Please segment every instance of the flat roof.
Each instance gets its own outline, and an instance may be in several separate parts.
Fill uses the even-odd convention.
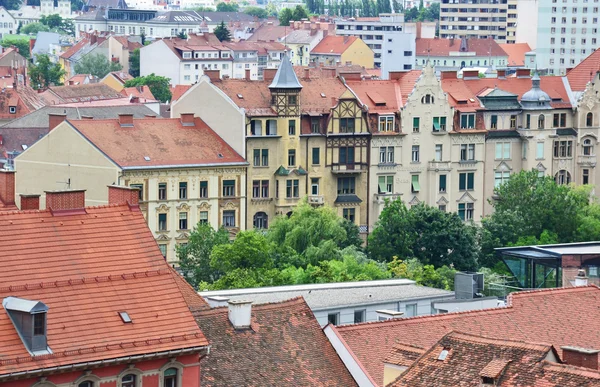
[[[453,297],[455,292],[417,285],[414,281],[406,279],[393,279],[389,280],[364,281],[352,282],[298,285],[211,291],[198,292],[203,297],[223,296],[228,297],[232,300],[250,300],[257,304],[277,302],[301,296],[303,297],[312,310],[317,310],[376,304],[433,297]]]
[[[534,259],[539,259],[558,258],[564,255],[600,255],[600,242],[596,241],[591,242],[569,243],[561,244],[543,245],[523,246],[513,247],[495,248],[496,252],[503,255],[519,256],[520,257]]]

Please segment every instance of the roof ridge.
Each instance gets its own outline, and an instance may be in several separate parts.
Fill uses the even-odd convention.
[[[544,359],[542,365],[544,369],[549,369],[556,372],[560,372],[580,375],[582,376],[600,379],[600,371],[598,370],[580,366],[576,366],[562,363],[555,363]]]
[[[42,213],[51,213],[51,209],[39,209],[35,210],[22,210],[4,211],[0,211],[0,216],[7,215],[25,214]],[[83,208],[87,210],[91,209],[95,210],[96,209],[103,209],[121,207],[127,207],[131,211],[131,207],[126,203],[112,203],[110,204],[101,205],[95,206],[86,206]]]
[[[296,297],[281,301],[267,303],[257,304],[252,304],[252,310],[270,310],[275,309],[282,308],[299,304],[305,304],[306,302],[302,296],[298,296]],[[220,306],[216,307],[213,307],[209,309],[196,312],[195,314],[202,315],[209,315],[216,314],[228,308],[228,306]]]
[[[592,290],[590,289],[600,290],[599,286],[594,284],[590,284],[586,286],[570,287],[555,288],[539,289],[525,290],[509,294],[507,298],[507,303],[511,302],[513,298],[517,298],[527,296],[536,296],[541,294],[539,293],[561,293],[582,292]]]
[[[455,338],[475,343],[488,344],[497,344],[505,346],[516,347],[527,349],[542,349],[546,350],[552,348],[552,344],[540,343],[535,343],[527,341],[496,338],[485,336],[472,334],[459,331],[451,331],[443,337],[448,338]]]
[[[58,280],[51,282],[47,282],[31,283],[19,285],[15,285],[0,287],[0,292],[8,292],[30,290],[49,288],[55,288],[95,283],[99,283],[116,281],[141,278],[153,276],[158,276],[172,273],[168,268],[166,269],[149,270],[144,272],[138,272],[126,273],[104,276],[86,277],[82,277],[74,279],[68,279]]]

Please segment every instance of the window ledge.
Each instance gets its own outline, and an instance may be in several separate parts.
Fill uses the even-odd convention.
[[[478,163],[478,160],[461,160],[460,159],[459,164],[474,164]]]
[[[445,129],[444,131],[440,130],[441,131],[432,131],[432,134],[438,136],[442,136],[448,134],[448,133]]]

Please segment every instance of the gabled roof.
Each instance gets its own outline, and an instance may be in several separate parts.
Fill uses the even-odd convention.
[[[319,39],[323,36],[319,33],[315,33],[319,30],[310,30],[303,29],[299,30],[294,30],[286,36],[284,40],[286,44],[308,44],[312,43],[315,39]]]
[[[321,329],[311,310],[301,297],[280,303],[256,305],[252,305],[252,320],[250,329],[235,330],[229,320],[227,306],[195,312],[196,321],[211,344],[211,354],[201,359],[201,385],[206,387],[215,386],[271,386],[284,385],[307,386],[357,386],[355,382]]]
[[[432,56],[439,57],[450,56],[450,52],[461,52],[461,45],[464,45],[466,40],[466,52],[475,52],[477,56],[486,56],[499,57],[508,56],[506,52],[492,39],[478,39],[474,38],[468,39],[463,39],[462,44],[460,39],[426,38],[418,38],[416,41],[416,51],[415,55],[420,57],[425,56]]]
[[[43,106],[40,100],[38,93],[30,87],[22,84],[19,84],[16,89],[2,86],[2,91],[0,91],[0,120],[12,120],[23,116]],[[17,108],[14,114],[10,111],[11,107]]]
[[[123,89],[120,93],[126,97],[130,97],[134,96],[142,100],[142,102],[146,102],[157,101],[153,94],[148,86],[140,86],[138,87],[128,87]]]
[[[513,43],[509,44],[499,44],[500,47],[505,51],[508,56],[508,63],[507,61],[509,67],[520,67],[525,66],[525,54],[531,51],[531,49],[528,43]]]
[[[103,83],[94,83],[92,84],[87,84],[64,86],[50,86],[47,90],[40,94],[41,98],[49,105],[74,102],[85,102],[98,100],[122,98],[122,95],[109,86]]]
[[[600,50],[596,50],[589,55],[589,56],[568,72],[566,76],[573,91],[584,91],[588,82],[593,81],[596,76],[596,73],[600,72]]]
[[[69,123],[96,147],[114,162],[123,168],[138,169],[155,168],[159,166],[190,166],[239,164],[244,164],[245,160],[199,118],[194,118],[194,126],[184,126],[179,118],[173,119],[143,118],[145,119],[134,119],[132,127],[121,127],[118,119],[92,120],[70,120]]]
[[[476,95],[466,84],[463,79],[458,79],[454,78],[446,79],[442,76],[441,84],[443,89],[447,94],[450,105],[461,112],[474,112],[482,107],[477,99]]]
[[[264,24],[255,30],[255,31],[246,41],[267,41],[265,42],[275,41],[275,42],[283,40],[285,36],[293,31],[291,27],[282,26],[271,24]]]
[[[269,86],[269,88],[280,89],[301,89],[302,87],[295,73],[292,65],[286,53],[284,56],[272,82]]]
[[[334,55],[342,55],[358,38],[354,36],[342,36],[328,35],[321,40],[311,51],[311,54]]]
[[[600,348],[600,310],[597,306],[600,301],[600,289],[595,286],[584,287],[553,289],[513,293],[508,297],[508,307],[455,313],[442,314],[369,323],[341,326],[335,328],[353,353],[369,373],[381,386],[383,379],[383,364],[396,342],[430,348],[445,335],[453,331],[457,331],[489,337],[509,340],[552,344],[561,354],[560,346],[571,345],[587,348]],[[577,305],[577,312],[573,312],[573,305]]]
[[[0,274],[0,299],[10,296],[40,301],[48,306],[47,329],[48,345],[54,353],[50,355],[31,357],[3,308],[0,309],[0,374],[6,374],[167,351],[203,347],[209,344],[198,328],[176,283],[175,275],[164,260],[141,212],[124,203],[98,207],[89,207],[79,212],[56,217],[51,210],[0,212],[0,242],[8,259],[3,259]],[[134,323],[126,325],[118,315],[121,310],[128,313]]]

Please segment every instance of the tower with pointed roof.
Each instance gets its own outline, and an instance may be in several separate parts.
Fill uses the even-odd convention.
[[[298,116],[300,112],[300,92],[302,87],[295,73],[292,65],[286,53],[277,72],[272,82],[269,86],[271,93],[271,105],[278,115],[283,117]]]

